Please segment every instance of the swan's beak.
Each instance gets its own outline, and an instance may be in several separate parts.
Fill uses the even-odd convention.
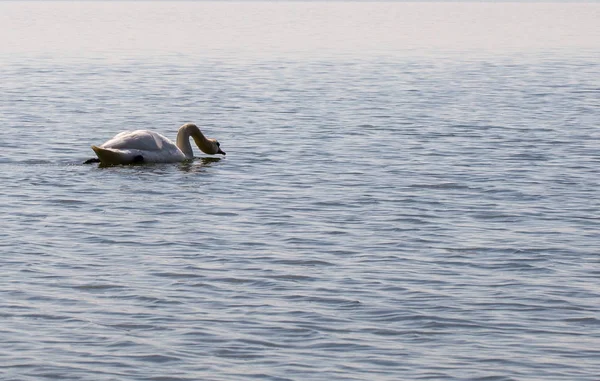
[[[226,155],[226,153],[219,148],[218,149],[217,153],[219,154]]]

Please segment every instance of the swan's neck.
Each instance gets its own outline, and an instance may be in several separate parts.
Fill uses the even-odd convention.
[[[196,125],[192,124],[184,124],[178,131],[176,142],[177,146],[188,159],[193,159],[193,152],[192,147],[190,141],[190,137],[192,137],[197,145],[203,152],[207,153],[209,149],[210,145],[208,139],[204,136]]]

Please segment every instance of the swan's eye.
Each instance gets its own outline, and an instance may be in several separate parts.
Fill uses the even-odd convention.
[[[217,147],[220,147],[220,143],[218,142],[216,142]]]

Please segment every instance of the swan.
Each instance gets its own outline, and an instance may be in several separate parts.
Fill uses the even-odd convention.
[[[167,163],[180,162],[193,159],[193,151],[190,142],[190,136],[202,152],[209,154],[226,154],[220,147],[220,143],[215,139],[206,138],[195,124],[187,123],[180,127],[177,134],[176,144],[159,133],[147,130],[126,131],[118,134],[111,139],[99,146],[93,145],[91,147],[99,158],[88,160],[88,162],[99,162],[105,165],[111,165],[141,163]]]

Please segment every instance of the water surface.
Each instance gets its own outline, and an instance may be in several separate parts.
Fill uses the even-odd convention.
[[[80,380],[366,380],[596,380],[600,371],[599,269],[600,53],[599,4],[571,4],[176,2],[0,2],[0,291],[1,378],[7,380],[73,379]],[[81,164],[94,153],[89,148],[126,129],[150,128],[174,139],[178,125],[195,121],[209,137],[219,138],[227,157],[204,157],[182,164],[108,167]]]

